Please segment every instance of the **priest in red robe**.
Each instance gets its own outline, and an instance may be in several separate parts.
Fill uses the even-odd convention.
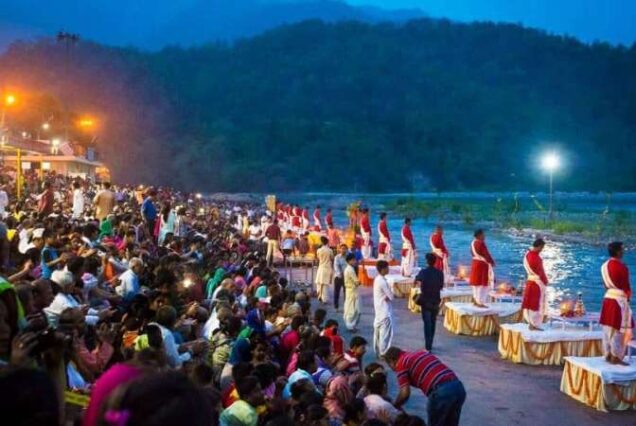
[[[380,215],[380,220],[378,224],[378,233],[379,237],[378,252],[378,260],[382,260],[389,261],[392,259],[390,234],[389,233],[387,219],[387,214],[383,211]]]
[[[416,264],[416,247],[413,235],[411,229],[411,219],[406,217],[401,232],[402,245],[401,256],[401,272],[403,276],[412,276],[414,271],[413,270]]]
[[[539,238],[535,240],[531,249],[525,254],[523,263],[527,275],[527,279],[522,302],[523,315],[531,330],[542,330],[543,320],[547,313],[547,302],[546,297],[548,281],[540,254],[545,246],[544,240]]]
[[[322,230],[321,221],[321,214],[320,205],[317,205],[313,213],[313,215],[314,227],[315,231],[319,232]]]
[[[326,224],[328,228],[330,227],[334,227],[333,217],[332,210],[331,208],[328,208],[326,212],[325,219]]]
[[[608,245],[610,259],[603,264],[601,268],[602,277],[606,290],[601,309],[600,320],[603,330],[603,345],[605,357],[609,363],[627,365],[623,360],[626,350],[627,344],[631,339],[634,324],[630,305],[631,293],[629,270],[622,260],[624,253],[623,242],[613,242]]]
[[[429,240],[431,251],[436,257],[436,261],[434,267],[443,272],[444,276],[444,284],[452,284],[452,275],[450,270],[449,257],[449,252],[445,245],[443,237],[443,228],[439,225],[437,225]]]
[[[471,244],[471,251],[472,257],[471,270],[469,279],[469,283],[472,287],[473,291],[473,304],[478,307],[486,307],[485,303],[488,301],[489,290],[494,286],[494,269],[495,263],[489,252],[485,242],[485,233],[481,228],[474,232],[474,238]]]
[[[368,208],[363,208],[361,212],[360,223],[360,231],[362,239],[363,240],[361,249],[362,255],[364,259],[369,259],[371,256],[371,237],[372,233],[369,216],[369,212]]]
[[[308,210],[307,208],[303,208],[301,214],[301,219],[302,227],[303,231],[307,231],[309,228],[309,215]]]
[[[292,222],[292,227],[294,231],[298,234],[300,232],[301,228],[301,221],[302,211],[299,206],[294,206],[292,209],[292,214],[291,218]]]

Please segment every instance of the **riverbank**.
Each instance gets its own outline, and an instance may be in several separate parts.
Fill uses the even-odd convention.
[[[547,210],[540,200],[532,196],[520,197],[513,193],[508,197],[500,197],[492,199],[463,200],[455,198],[419,199],[412,197],[402,197],[389,201],[385,206],[387,210],[397,215],[423,219],[444,224],[463,225],[470,228],[483,227],[522,236],[531,236],[542,235],[556,241],[597,245],[604,245],[611,240],[621,240],[630,246],[636,245],[636,222],[631,211],[627,209],[611,209],[611,201],[606,201],[604,206],[598,204],[595,208],[575,206],[562,203],[556,205],[551,219]]]

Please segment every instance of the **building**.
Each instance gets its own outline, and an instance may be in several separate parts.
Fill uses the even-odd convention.
[[[60,143],[56,140],[31,140],[24,138],[9,138],[7,142],[1,145],[2,159],[6,165],[13,164],[18,166],[18,155],[22,171],[33,170],[52,171],[66,176],[87,178],[98,181],[110,181],[110,170],[101,162],[97,161],[94,149],[68,143]]]

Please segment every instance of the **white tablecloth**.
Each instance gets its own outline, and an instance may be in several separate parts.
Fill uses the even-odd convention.
[[[512,315],[520,311],[522,305],[514,303],[497,303],[491,304],[486,308],[481,308],[469,303],[449,302],[445,304],[446,309],[457,311],[460,315],[479,316],[496,315],[499,317],[504,317]]]
[[[462,296],[468,296],[473,295],[472,288],[468,287],[450,287],[442,289],[440,295],[442,299],[444,298]]]
[[[623,384],[632,381],[636,381],[636,360],[633,360],[629,366],[615,365],[609,363],[602,357],[565,357],[564,359],[576,366],[587,370],[600,377],[604,384]],[[629,362],[626,357],[625,361]]]
[[[530,331],[528,324],[522,323],[514,324],[502,324],[501,327],[512,331],[521,333],[522,338],[525,342],[548,343],[563,341],[602,340],[602,331],[598,329],[591,331],[587,329],[583,328],[568,327],[564,329],[558,326],[552,328],[545,324],[543,331]]]
[[[377,269],[375,265],[364,265],[365,271],[367,275],[370,279],[374,279],[378,274]],[[389,275],[401,275],[401,265],[389,266]],[[416,276],[420,269],[416,267],[417,268],[413,268],[413,277]]]
[[[412,284],[415,282],[414,278],[410,277],[405,277],[399,274],[389,274],[385,276],[385,277],[390,286],[393,286],[397,284]]]

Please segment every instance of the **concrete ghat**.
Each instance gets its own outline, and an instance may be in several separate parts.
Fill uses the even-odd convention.
[[[462,425],[482,426],[486,425],[573,426],[606,424],[619,425],[636,425],[636,412],[620,412],[602,413],[577,402],[559,391],[562,367],[536,367],[513,364],[500,359],[497,349],[497,337],[469,337],[452,335],[444,329],[441,317],[437,322],[434,353],[455,371],[463,382],[468,394],[462,415]],[[408,350],[423,348],[423,329],[421,317],[408,311],[405,299],[397,299],[393,305],[396,326],[394,344]],[[365,360],[365,365],[376,360],[372,350],[373,322],[372,289],[360,287],[359,292],[361,297],[362,315],[359,334],[369,340],[369,348]],[[419,415],[426,419],[426,399],[421,392],[412,388],[410,401],[405,407],[407,412]],[[341,325],[341,334],[347,343],[352,335],[344,330],[341,313],[336,313],[332,306],[327,306],[328,318],[337,318]],[[397,390],[394,374],[389,374],[389,390],[391,397],[395,397]],[[319,305],[315,300],[311,306],[316,309]]]

